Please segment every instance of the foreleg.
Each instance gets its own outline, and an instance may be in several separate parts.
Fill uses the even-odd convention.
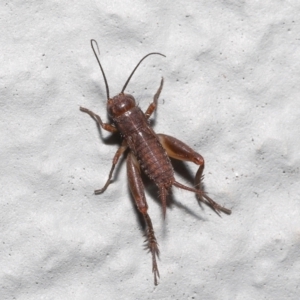
[[[105,130],[110,132],[114,133],[118,131],[117,128],[112,125],[107,123],[103,123],[99,115],[98,115],[94,113],[88,109],[86,108],[80,107],[80,111],[84,112],[90,115],[98,124],[101,127]]]
[[[138,209],[142,214],[145,220],[147,228],[146,231],[148,245],[147,245],[152,255],[152,270],[154,274],[154,282],[157,286],[157,277],[159,277],[159,273],[157,265],[156,258],[159,254],[159,250],[152,224],[150,217],[147,212],[148,208],[144,192],[144,186],[142,181],[140,167],[138,162],[133,153],[130,152],[127,157],[127,172],[129,183],[130,189],[133,196]]]
[[[207,204],[216,212],[221,211],[229,215],[231,212],[230,210],[223,207],[214,201],[209,197],[206,194],[201,188],[201,181],[204,168],[205,164],[203,157],[188,146],[179,140],[173,137],[163,134],[157,134],[160,142],[167,153],[172,158],[184,161],[190,161],[200,166],[199,167],[195,177],[195,185],[197,190],[189,188],[183,185],[176,182],[174,184],[175,186],[192,191],[196,191],[198,199],[203,202]]]
[[[156,108],[157,106],[158,99],[160,95],[161,91],[163,87],[163,84],[164,80],[162,77],[161,81],[160,86],[155,95],[154,94],[153,102],[150,104],[145,113],[146,118],[149,119],[149,118],[152,114]]]

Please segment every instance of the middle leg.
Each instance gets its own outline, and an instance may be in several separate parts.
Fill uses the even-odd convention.
[[[125,139],[122,143],[122,144],[115,154],[115,157],[114,155],[112,166],[110,171],[109,176],[103,188],[94,191],[95,195],[103,193],[107,188],[111,182],[112,175],[116,165],[117,164],[120,157],[126,150],[128,146],[127,145],[125,141]]]

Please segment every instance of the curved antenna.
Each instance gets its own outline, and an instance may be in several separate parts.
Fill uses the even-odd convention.
[[[97,60],[103,76],[105,83],[107,98],[108,101],[109,97],[109,89],[106,77],[103,69],[97,54],[95,50],[93,42],[94,43],[96,44],[99,55],[100,55],[100,53],[98,45],[96,40],[92,39],[91,40],[91,46],[95,56]]]
[[[166,57],[166,56],[160,53],[155,52],[151,52],[153,53],[150,53],[143,57],[136,66],[130,75],[125,84],[121,92],[122,93],[124,93],[124,91],[126,88],[130,80],[134,73],[141,63],[145,58],[151,55],[160,55]]]

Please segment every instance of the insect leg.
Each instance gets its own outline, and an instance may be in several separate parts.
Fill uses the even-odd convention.
[[[108,131],[114,133],[118,131],[116,127],[112,126],[112,125],[107,123],[103,123],[99,115],[98,115],[94,113],[88,109],[86,108],[80,107],[80,111],[87,113],[97,122],[99,126],[103,128],[103,129]]]
[[[156,108],[157,106],[158,99],[160,95],[161,91],[163,87],[163,84],[164,80],[162,77],[161,81],[160,86],[155,95],[154,94],[153,102],[150,104],[145,113],[146,118],[149,119],[149,118]]]
[[[203,157],[188,146],[179,140],[173,137],[163,134],[157,134],[160,142],[167,153],[172,158],[184,161],[190,161],[200,166],[196,174],[195,179],[195,183],[196,189],[190,188],[183,185],[179,183],[175,182],[174,185],[180,188],[196,192],[198,200],[202,201],[208,205],[217,213],[221,211],[229,215],[231,212],[230,210],[223,207],[214,201],[209,197],[206,194],[201,188],[201,181],[204,168],[205,164]]]
[[[107,182],[106,183],[103,187],[104,188],[99,189],[94,191],[95,194],[100,194],[104,192],[107,188],[111,182],[112,175],[116,165],[117,164],[120,157],[126,150],[128,146],[127,145],[125,141],[125,139],[122,143],[122,144],[115,154],[112,165]]]
[[[127,171],[130,189],[133,196],[138,209],[142,214],[146,223],[147,228],[146,231],[147,240],[148,244],[147,245],[152,255],[152,270],[154,274],[154,284],[157,285],[157,277],[159,277],[159,273],[157,265],[156,258],[159,254],[159,250],[152,224],[150,217],[147,212],[148,208],[144,192],[144,186],[142,181],[140,167],[138,162],[136,158],[132,152],[130,152],[127,157]]]

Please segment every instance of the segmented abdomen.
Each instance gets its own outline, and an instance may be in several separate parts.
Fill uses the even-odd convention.
[[[134,146],[131,150],[133,151],[139,162],[141,167],[147,176],[154,181],[156,185],[168,187],[172,185],[174,177],[173,169],[171,165],[170,160],[165,151],[159,142],[156,136],[142,130],[130,136],[130,138],[133,142]]]
[[[144,114],[139,107],[136,107],[114,119],[115,124],[131,150],[137,158],[141,167],[147,176],[154,181],[157,186],[165,186],[166,188],[171,187],[174,180],[174,172],[170,160],[151,127],[150,127]]]

